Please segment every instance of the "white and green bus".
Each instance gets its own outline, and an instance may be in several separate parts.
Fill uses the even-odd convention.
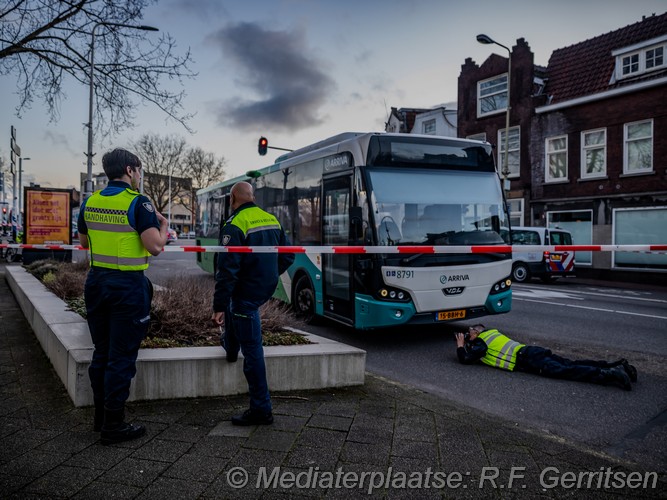
[[[511,308],[511,256],[501,235],[509,235],[509,219],[490,144],[478,141],[425,135],[374,133],[344,133],[281,156],[270,166],[198,191],[199,221],[197,245],[218,245],[219,228],[230,214],[229,193],[232,185],[242,179],[254,183],[257,205],[277,216],[293,245],[304,246],[499,246],[499,252],[469,253],[370,253],[357,254],[325,253],[297,253],[295,262],[283,276],[275,296],[292,304],[296,312],[307,320],[324,316],[359,329],[369,329],[405,324],[430,324],[509,312]],[[215,252],[198,253],[199,266],[215,273]]]

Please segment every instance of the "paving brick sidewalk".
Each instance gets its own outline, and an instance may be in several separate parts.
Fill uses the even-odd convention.
[[[245,408],[247,396],[130,403],[127,418],[146,425],[148,432],[142,439],[113,446],[100,446],[99,434],[92,432],[92,408],[74,408],[6,284],[3,270],[0,266],[0,498],[297,498],[553,498],[565,495],[583,498],[635,497],[640,498],[666,498],[667,478],[662,472],[655,488],[618,488],[613,485],[650,477],[640,468],[541,434],[524,431],[422,392],[367,374],[366,384],[361,387],[273,394],[275,423],[265,427],[240,428],[231,426],[229,417]],[[231,483],[248,478],[247,486],[235,490]],[[584,472],[582,486],[576,487],[578,474]]]

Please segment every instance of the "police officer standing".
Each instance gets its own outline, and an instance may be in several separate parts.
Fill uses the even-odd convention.
[[[212,321],[217,325],[223,325],[223,315],[226,319],[223,343],[228,361],[235,362],[240,348],[244,358],[243,371],[249,386],[250,406],[243,414],[232,417],[232,425],[250,425],[269,424],[273,422],[272,409],[266,376],[259,309],[274,293],[280,276],[294,261],[294,254],[256,253],[222,253],[218,254]],[[277,218],[256,206],[252,186],[246,182],[238,182],[231,188],[230,201],[233,212],[222,228],[220,236],[220,246],[285,246],[290,244]]]
[[[148,332],[153,287],[143,273],[148,267],[148,255],[159,255],[167,241],[167,220],[156,211],[148,199],[137,191],[141,181],[141,162],[137,156],[123,149],[116,149],[105,154],[102,160],[103,168],[109,180],[108,187],[92,194],[82,205],[78,221],[81,246],[90,250],[90,270],[87,277],[84,294],[89,328],[95,348],[89,371],[95,406],[94,431],[101,431],[101,444],[109,444],[138,438],[145,434],[145,426],[126,423],[124,419],[124,406],[129,394],[131,381],[136,372],[136,360],[141,342]]]

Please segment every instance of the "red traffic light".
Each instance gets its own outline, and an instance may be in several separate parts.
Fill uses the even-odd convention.
[[[258,151],[259,155],[266,155],[268,147],[268,140],[264,137],[260,137],[258,144]]]

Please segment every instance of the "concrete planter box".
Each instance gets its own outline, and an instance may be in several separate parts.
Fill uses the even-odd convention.
[[[46,354],[66,388],[75,406],[92,405],[93,401],[87,370],[92,358],[93,347],[86,321],[73,311],[68,311],[66,303],[51,293],[33,276],[21,267],[7,265],[5,273],[8,284]],[[237,363],[228,363],[220,347],[189,347],[187,348],[140,349],[137,362],[137,373],[132,383],[129,400],[144,400],[201,397],[229,395],[247,392],[247,384],[242,371],[242,356]],[[264,348],[269,386],[272,391],[303,390],[364,384],[366,351],[300,331],[315,344],[296,346],[273,346]]]

